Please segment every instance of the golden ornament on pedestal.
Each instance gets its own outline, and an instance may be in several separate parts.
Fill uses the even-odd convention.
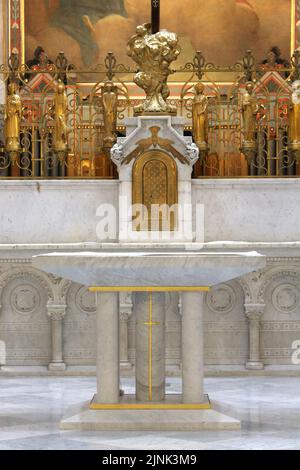
[[[300,81],[298,80],[293,82],[292,87],[293,91],[292,98],[289,110],[289,147],[293,154],[293,158],[300,158]]]
[[[178,43],[178,38],[177,34],[162,30],[155,34],[151,34],[151,24],[145,24],[137,27],[135,35],[129,40],[127,50],[128,54],[136,63],[139,69],[134,78],[134,82],[146,92],[146,99],[144,103],[134,108],[135,114],[176,114],[176,107],[169,105],[166,101],[170,93],[167,83],[168,76],[172,73],[170,68],[170,64],[177,59],[180,53],[181,49]]]
[[[111,149],[117,140],[117,117],[118,95],[118,91],[117,86],[115,86],[113,82],[107,80],[102,88],[102,101],[103,109],[104,131],[104,136],[103,143],[104,149]]]
[[[248,82],[246,86],[246,91],[242,98],[242,113],[243,119],[244,137],[244,141],[249,142],[256,142],[255,132],[256,134],[257,115],[260,108],[256,97],[253,93],[254,85],[252,82]]]
[[[256,97],[253,92],[254,88],[254,83],[249,81],[246,85],[246,90],[242,97],[242,111],[243,129],[244,129],[242,145],[241,150],[245,156],[247,160],[248,164],[250,164],[254,161],[257,151],[257,140],[256,136],[257,126],[257,115],[260,109],[260,106]]]
[[[67,137],[68,129],[67,131],[68,108],[68,103],[65,85],[61,82],[59,82],[56,89],[55,98],[54,109],[55,113],[54,117],[55,123],[55,127],[53,145],[54,150],[60,155],[65,154],[67,150]]]
[[[10,83],[8,86],[8,92],[6,108],[5,113],[5,123],[4,127],[5,131],[5,151],[14,156],[15,156],[19,153],[21,149],[20,142],[20,127],[22,112],[22,104],[21,99],[17,91],[17,87],[15,83]]]
[[[208,99],[204,93],[204,86],[200,81],[194,86],[195,94],[192,106],[192,118],[193,136],[194,140],[200,151],[201,156],[203,156],[207,153],[208,147],[207,140],[208,142],[208,119],[207,115],[208,103]]]

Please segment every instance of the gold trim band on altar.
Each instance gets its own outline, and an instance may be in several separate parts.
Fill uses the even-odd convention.
[[[96,394],[90,403],[89,409],[94,410],[208,410],[212,409],[211,403],[208,395],[205,393],[205,400],[201,403],[172,403],[168,402],[162,403],[125,403],[127,402],[110,404],[108,403],[96,403]]]
[[[132,404],[102,404],[90,403],[90,410],[154,410],[158,409],[169,410],[211,410],[211,403],[195,404],[170,404],[160,403],[138,404],[140,403]]]
[[[207,286],[96,286],[94,287],[90,287],[89,290],[91,292],[208,292],[211,288]]]

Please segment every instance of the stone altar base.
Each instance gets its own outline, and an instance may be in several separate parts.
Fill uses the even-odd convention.
[[[125,395],[118,405],[109,404],[107,405],[98,405],[93,399],[92,403],[86,402],[69,410],[60,423],[60,429],[65,430],[100,431],[133,431],[137,430],[142,431],[188,431],[211,430],[241,430],[241,422],[237,420],[212,409],[207,394],[203,403],[199,404],[182,404],[182,395],[171,394],[167,396],[165,403],[136,403],[134,395]],[[102,409],[90,409],[94,407],[98,407]]]
[[[136,430],[140,431],[222,429],[240,429],[241,425],[239,421],[208,408],[209,403],[205,403],[203,388],[204,369],[203,352],[203,330],[204,295],[210,287],[264,268],[266,264],[265,257],[255,252],[245,253],[220,253],[182,250],[182,251],[151,252],[135,251],[128,252],[66,253],[53,253],[35,258],[33,264],[37,268],[82,284],[93,286],[89,289],[96,293],[97,311],[96,322],[97,344],[97,386],[96,403],[92,404],[96,410],[86,405],[72,411],[61,422],[61,429],[98,430]],[[181,292],[182,334],[182,395],[175,398],[165,394],[166,369],[165,364],[165,292]],[[136,396],[131,397],[132,403],[127,402],[120,396],[119,311],[119,292],[133,292],[133,307],[136,313]],[[258,340],[257,329],[253,329],[253,343],[256,349]]]

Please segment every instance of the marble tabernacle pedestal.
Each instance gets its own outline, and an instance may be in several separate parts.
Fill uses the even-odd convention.
[[[33,265],[39,269],[90,287],[97,295],[97,392],[89,405],[84,403],[76,410],[70,410],[61,423],[61,429],[108,430],[187,430],[212,429],[240,429],[240,421],[215,411],[203,389],[203,305],[205,292],[209,290],[211,286],[225,282],[265,267],[265,257],[255,252],[245,253],[221,253],[194,251],[169,251],[163,252],[118,251],[91,253],[55,253],[33,257]],[[165,372],[165,329],[164,292],[177,291],[181,293],[182,313],[182,395],[166,395]],[[119,351],[119,293],[123,291],[132,291],[136,324],[136,394],[129,396],[120,394]]]

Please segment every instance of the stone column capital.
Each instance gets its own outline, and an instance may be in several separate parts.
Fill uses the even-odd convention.
[[[62,321],[66,313],[67,305],[59,305],[47,304],[47,315],[51,318],[52,341],[52,360],[48,367],[49,371],[61,371],[65,370],[66,366],[63,360],[62,330],[63,325]]]
[[[129,318],[130,313],[127,311],[123,309],[120,312],[120,321],[123,322],[127,322]]]
[[[263,370],[264,366],[260,359],[260,321],[265,309],[265,304],[261,304],[246,303],[244,306],[246,315],[248,319],[249,325],[249,359],[246,363],[246,368],[250,370]]]
[[[263,304],[259,304],[247,303],[249,304],[244,304],[245,310],[246,315],[249,321],[259,321],[263,315],[264,314],[265,306],[267,305]]]
[[[67,305],[47,305],[47,315],[54,321],[62,320],[66,314]]]

